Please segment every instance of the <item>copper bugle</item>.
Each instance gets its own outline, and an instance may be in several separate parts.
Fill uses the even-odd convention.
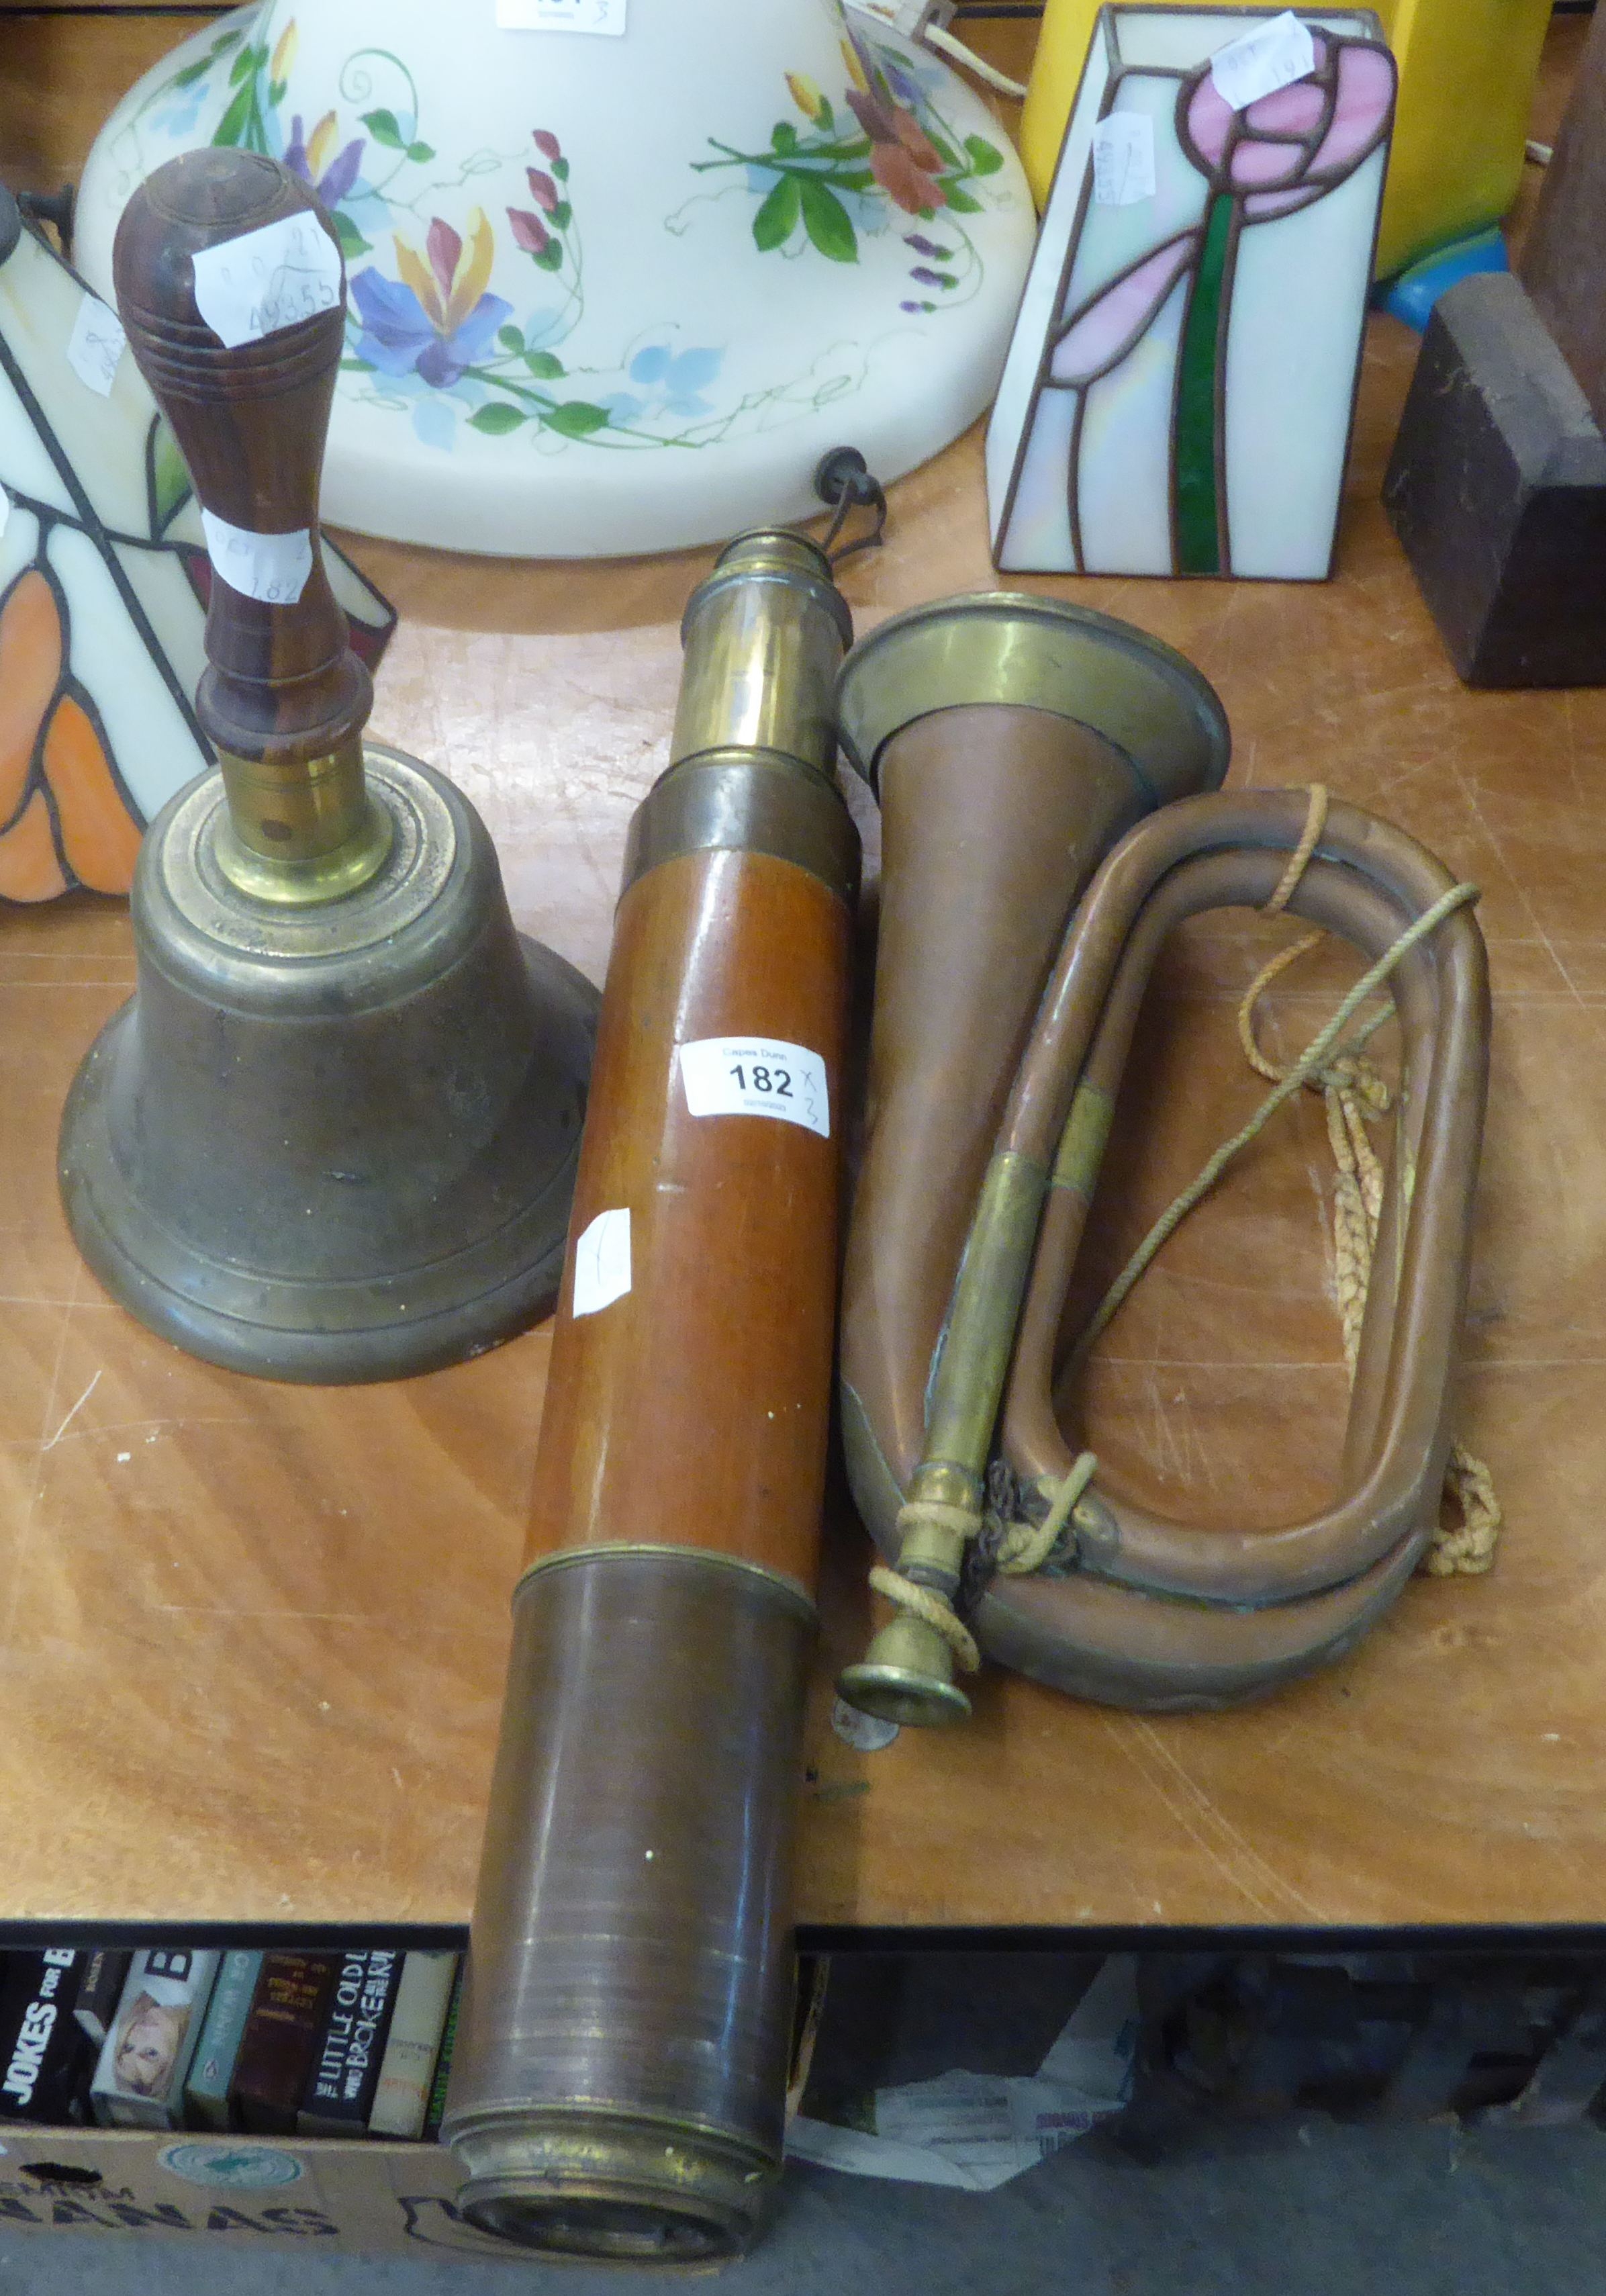
[[[443,2129],[468,2175],[459,2205],[475,2225],[544,2251],[616,2262],[710,2263],[751,2238],[780,2166],[794,1987],[791,1861],[829,1418],[838,1254],[840,1095],[858,841],[833,775],[832,688],[851,624],[822,552],[791,531],[751,533],[731,545],[689,603],[671,763],[634,818],[604,996],[535,1477],[535,1497],[472,1931],[468,1988]]]
[[[1271,898],[1307,823],[1307,791],[1179,794],[1221,780],[1226,742],[1195,677],[1197,746],[1189,751],[1163,708],[1117,717],[1110,670],[1151,653],[1159,693],[1177,659],[1121,625],[1035,599],[992,599],[926,610],[880,628],[848,658],[840,695],[845,745],[880,785],[884,855],[864,1156],[849,1223],[840,1337],[843,1435],[855,1499],[883,1556],[943,1609],[956,1596],[982,1652],[1077,1696],[1151,1710],[1222,1706],[1266,1690],[1345,1651],[1397,1596],[1431,1536],[1450,1441],[1447,1410],[1467,1278],[1472,1205],[1487,1084],[1488,1010],[1484,942],[1467,907],[1450,913],[1404,957],[1390,983],[1403,1043],[1392,1149],[1336,1496],[1313,1521],[1269,1529],[1203,1530],[1145,1512],[1098,1479],[1079,1502],[1048,1572],[963,1583],[995,1477],[1022,1519],[1042,1521],[1074,1464],[1053,1406],[1062,1313],[1143,990],[1165,935],[1187,915]],[[1335,801],[1287,907],[1376,959],[1455,888],[1440,864],[1399,829]],[[941,1623],[902,1608],[840,1684],[853,1703],[901,1723],[961,1721],[970,1710]],[[978,645],[965,621],[1008,622],[1020,627],[994,649],[991,684],[964,709],[961,676],[937,691],[912,670]],[[1028,652],[1063,614],[1068,667],[1053,697]]]

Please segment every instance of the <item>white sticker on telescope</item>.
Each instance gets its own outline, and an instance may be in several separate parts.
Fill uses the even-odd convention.
[[[201,516],[209,558],[219,577],[238,593],[265,603],[283,605],[299,602],[314,565],[310,531],[307,529],[266,535],[237,528],[203,507]]]
[[[571,1314],[576,1319],[599,1311],[630,1292],[632,1282],[629,1210],[622,1207],[597,1214],[580,1235],[576,1249],[576,1263]]]
[[[496,23],[502,29],[537,31],[567,31],[619,37],[626,32],[627,0],[496,0]]]
[[[680,1062],[687,1107],[696,1118],[740,1113],[778,1119],[801,1126],[827,1139],[831,1136],[831,1118],[826,1072],[823,1058],[812,1051],[785,1041],[747,1037],[723,1037],[689,1042],[680,1048]]]
[[[126,333],[116,314],[92,294],[85,292],[67,344],[67,359],[80,381],[99,396],[110,397],[126,341]]]
[[[340,305],[342,269],[340,251],[313,213],[300,212],[193,254],[194,299],[202,318],[227,348],[252,342]]]
[[[1239,111],[1313,72],[1316,62],[1311,30],[1290,10],[1233,39],[1211,57],[1211,77],[1217,93],[1231,108]]]

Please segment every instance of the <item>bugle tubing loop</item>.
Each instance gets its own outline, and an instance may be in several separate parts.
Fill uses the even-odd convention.
[[[1358,1006],[1386,976],[1394,979],[1404,1039],[1404,1079],[1337,1498],[1314,1521],[1270,1531],[1203,1531],[1149,1514],[1102,1489],[1077,1505],[1051,1578],[993,1579],[963,1620],[988,1653],[1079,1694],[1148,1708],[1223,1703],[1269,1686],[1346,1648],[1396,1595],[1430,1537],[1449,1445],[1447,1397],[1464,1291],[1471,1201],[1487,1080],[1487,995],[1483,945],[1467,906],[1474,897],[1402,832],[1335,801],[1286,904],[1292,912],[1355,944],[1372,963],[1313,1046],[1276,1087],[1255,1121],[1213,1159],[1191,1202],[1269,1115],[1330,1062]],[[1011,1089],[946,1316],[936,1362],[908,1366],[929,1374],[923,1441],[905,1464],[859,1423],[850,1379],[845,1400],[860,1497],[886,1552],[898,1547],[875,1516],[881,1462],[918,1503],[934,1465],[967,1486],[978,1530],[988,1466],[1000,1460],[1038,1509],[1061,1492],[1074,1463],[1053,1409],[1059,1324],[1142,995],[1160,944],[1181,918],[1226,905],[1263,906],[1282,889],[1309,814],[1304,791],[1203,796],[1166,807],[1134,828],[1101,870],[1064,940]],[[912,1721],[943,1713],[954,1675],[953,1644],[926,1620],[900,1616],[843,1680],[844,1696]],[[1018,1227],[1002,1250],[986,1240],[1001,1187],[1032,1221],[1024,1252]],[[958,1591],[973,1529],[925,1566]],[[881,1660],[897,1648],[897,1698],[881,1699]]]

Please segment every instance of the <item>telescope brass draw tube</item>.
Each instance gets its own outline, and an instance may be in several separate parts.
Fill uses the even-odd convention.
[[[607,980],[536,1472],[534,1503],[471,1941],[470,1978],[444,2129],[469,2176],[460,2204],[474,2224],[537,2249],[605,2261],[712,2262],[746,2244],[780,2164],[793,1997],[790,1867],[828,1422],[837,1264],[839,1091],[858,841],[833,779],[832,684],[851,627],[823,554],[798,535],[774,530],[737,539],[691,600],[671,762],[634,820]]]

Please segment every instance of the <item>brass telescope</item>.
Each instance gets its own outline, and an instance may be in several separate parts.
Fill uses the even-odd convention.
[[[1399,1594],[1431,1536],[1451,1439],[1447,1411],[1465,1289],[1487,1067],[1488,1001],[1483,939],[1467,908],[1451,910],[1403,956],[1391,981],[1403,1045],[1393,1142],[1336,1496],[1311,1521],[1271,1529],[1204,1530],[1141,1509],[1099,1480],[1079,1497],[1046,1566],[1027,1578],[972,1575],[994,1479],[1019,1521],[1043,1526],[1074,1464],[1053,1402],[1072,1341],[1061,1321],[1144,988],[1165,936],[1184,918],[1225,906],[1263,906],[1278,889],[1308,819],[1305,791],[1204,793],[1225,766],[1225,725],[1203,680],[1136,631],[1042,599],[993,596],[921,610],[883,626],[848,659],[839,695],[844,744],[881,790],[884,861],[864,1156],[850,1220],[840,1340],[843,1435],[856,1501],[883,1555],[916,1591],[840,1686],[862,1709],[905,1724],[961,1721],[970,1710],[940,1615],[958,1604],[981,1652],[1077,1696],[1150,1711],[1225,1705],[1305,1672],[1350,1646]],[[1438,862],[1399,829],[1335,802],[1286,907],[1376,959],[1458,890]],[[986,734],[963,699],[979,693],[990,704]]]

